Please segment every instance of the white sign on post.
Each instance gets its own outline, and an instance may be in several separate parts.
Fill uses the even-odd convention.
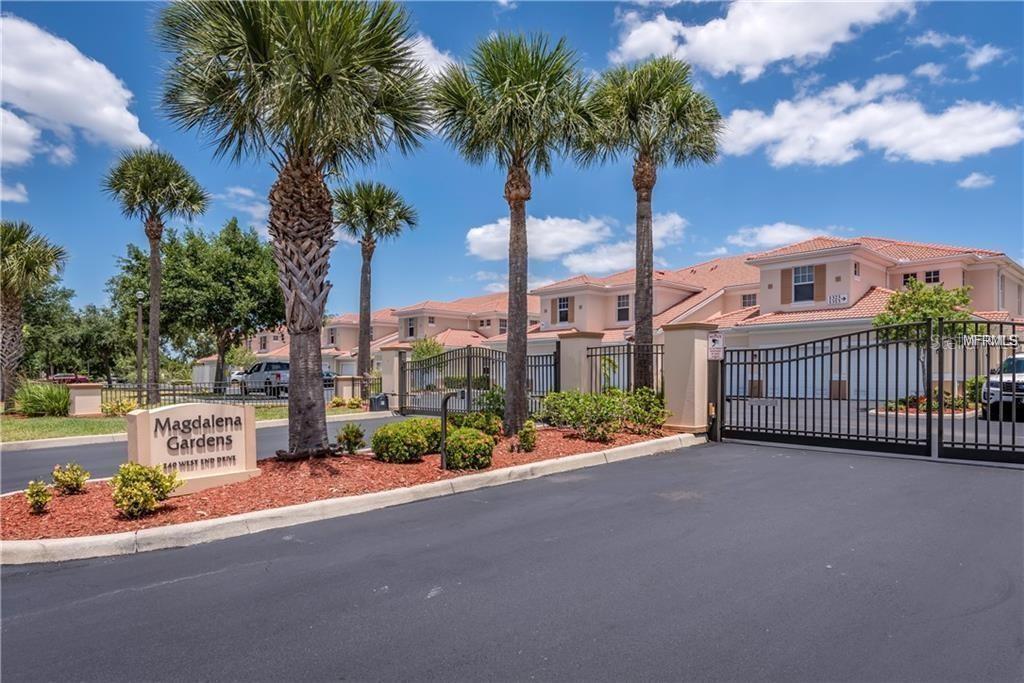
[[[719,332],[708,332],[708,360],[723,360],[725,348],[723,333]]]

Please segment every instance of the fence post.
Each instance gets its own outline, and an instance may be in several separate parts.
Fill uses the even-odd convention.
[[[560,384],[563,391],[576,390],[586,393],[594,391],[587,353],[587,349],[592,346],[599,346],[604,334],[600,332],[566,332],[558,335],[559,342]]]
[[[472,389],[472,365],[473,347],[467,345],[464,350],[466,358],[465,387],[465,408],[466,412],[473,412]]]
[[[944,360],[945,356],[944,339],[944,319],[938,318],[938,405],[939,409],[938,416],[938,433],[936,443],[930,444],[929,455],[937,458],[944,436],[944,385],[945,377]],[[934,389],[934,384],[932,374],[931,355],[930,351],[928,359],[926,372],[927,376],[926,390],[927,394],[927,411],[928,437],[932,438],[934,425],[931,405]],[[932,320],[929,318],[929,331],[932,331]]]
[[[553,392],[561,392],[561,344],[560,340],[555,340],[555,348],[553,356]]]
[[[709,365],[707,361],[708,332],[719,329],[717,325],[697,322],[671,324],[663,326],[665,336],[663,364],[665,405],[670,414],[666,426],[669,430],[694,433],[706,433],[708,429]]]

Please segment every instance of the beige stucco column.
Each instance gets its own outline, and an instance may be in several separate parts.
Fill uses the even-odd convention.
[[[604,334],[600,332],[566,332],[559,335],[560,375],[560,387],[562,391],[577,390],[587,393],[591,392],[591,375],[587,355],[587,348],[599,346]]]
[[[399,362],[399,356],[400,352],[407,351],[407,347],[401,346],[390,346],[381,348],[380,352],[381,364],[382,393],[389,396],[389,400],[393,405],[394,410],[397,406],[397,402],[399,387],[399,375],[400,371]]]
[[[696,433],[707,432],[708,376],[707,348],[708,344],[708,332],[718,330],[717,325],[697,322],[667,324],[663,328],[665,334],[663,366],[664,370],[664,389],[666,408],[670,413],[666,426],[669,430]]]
[[[70,392],[70,404],[69,415],[73,417],[82,416],[96,416],[102,414],[101,405],[101,392],[103,385],[99,383],[80,383],[67,385]]]

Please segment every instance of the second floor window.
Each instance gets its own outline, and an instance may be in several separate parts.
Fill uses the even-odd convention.
[[[617,300],[617,321],[622,322],[630,320],[629,294],[625,295],[618,295]]]
[[[856,277],[860,277],[860,263],[856,261],[853,264],[853,275]]]
[[[336,341],[336,339],[335,328],[329,328],[329,343],[330,345],[334,345]]]
[[[267,351],[267,337],[264,335],[259,338],[259,351]]]
[[[793,268],[793,301],[796,302],[814,301],[814,265],[798,266]]]
[[[932,284],[936,284],[940,282],[940,274],[938,270],[934,270],[930,271],[925,271],[925,283]]]
[[[435,317],[433,316],[428,316],[428,325],[435,325]]]
[[[559,297],[557,300],[557,321],[560,323],[569,322],[569,297]]]
[[[406,322],[407,333],[407,337],[415,337],[416,333],[416,327],[414,318],[409,318]]]
[[[1005,275],[999,275],[998,280],[998,287],[997,294],[998,304],[997,308],[1001,310],[1005,308]]]
[[[507,319],[499,319],[499,334],[503,334],[507,333],[507,323],[508,323]]]
[[[757,294],[743,294],[741,297],[741,306],[744,308],[755,306],[757,303]]]
[[[908,286],[911,281],[916,279],[916,273],[904,273],[902,277],[902,283],[904,287]]]

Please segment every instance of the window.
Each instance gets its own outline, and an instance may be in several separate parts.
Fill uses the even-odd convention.
[[[503,334],[507,333],[507,323],[508,323],[507,319],[499,319],[499,334]]]
[[[569,316],[570,312],[569,307],[570,302],[568,297],[559,297],[557,300],[557,321],[560,323],[565,322],[569,322]]]
[[[489,319],[483,319],[479,321],[479,327],[483,328],[486,327],[490,327],[491,325],[491,320]]]
[[[329,343],[330,345],[334,345],[336,341],[336,339],[335,328],[329,328]]]
[[[431,326],[435,325],[435,317],[433,316],[428,316],[428,325],[432,325]]]
[[[629,295],[625,295],[618,295],[617,300],[617,321],[622,322],[630,320]]]
[[[1005,308],[1005,275],[999,275],[998,280],[998,295],[997,297],[998,301],[997,308],[1001,310]]]
[[[856,261],[853,264],[853,273],[854,277],[860,277],[860,263]]]
[[[259,351],[267,351],[267,335],[262,335],[259,339]]]
[[[247,372],[247,374],[253,374],[259,371],[261,367],[262,363],[255,363]]]
[[[757,296],[755,292],[751,294],[743,294],[741,297],[741,306],[745,308],[750,307],[757,305]]]
[[[406,325],[407,337],[416,337],[416,331],[415,318],[408,318],[406,321]]]
[[[916,273],[904,273],[902,277],[902,283],[904,287],[908,286],[911,281],[917,279]]]
[[[940,281],[940,274],[938,270],[934,270],[930,271],[925,271],[925,283],[930,284],[938,284]]]
[[[810,265],[806,266],[793,267],[793,301],[798,302],[813,301],[814,297],[814,266]]]
[[[374,330],[372,326],[371,327],[369,331],[369,339],[372,341],[374,338]]]

